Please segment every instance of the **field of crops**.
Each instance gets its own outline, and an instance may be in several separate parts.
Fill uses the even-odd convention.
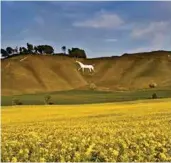
[[[1,161],[6,162],[12,161],[15,162],[19,161],[22,162],[30,161],[35,162],[57,162],[76,161],[120,162],[135,161],[139,162],[164,161],[171,161],[171,99],[163,99],[161,100],[151,100],[131,102],[107,104],[66,105],[56,106],[24,106],[2,107],[2,140]]]

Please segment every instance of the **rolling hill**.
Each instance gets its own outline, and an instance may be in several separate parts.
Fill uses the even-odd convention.
[[[49,92],[66,90],[79,89],[89,89],[90,83],[94,83],[97,87],[98,90],[109,90],[107,91],[120,90],[122,91],[127,90],[131,90],[144,89],[148,88],[150,83],[155,82],[158,88],[171,88],[171,52],[167,51],[156,51],[152,52],[132,54],[125,54],[121,56],[106,57],[102,58],[82,59],[77,59],[85,64],[94,64],[95,69],[95,73],[90,73],[87,71],[83,74],[82,72],[77,70],[78,66],[75,61],[76,59],[65,56],[61,56],[53,55],[55,56],[45,55],[42,56],[38,55],[21,55],[12,57],[1,61],[1,91],[2,95],[8,95],[25,94],[34,93]]]

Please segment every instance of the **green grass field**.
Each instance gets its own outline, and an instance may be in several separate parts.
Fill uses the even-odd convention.
[[[171,89],[165,90],[167,89],[160,90],[152,89],[148,89],[146,90],[133,91],[115,92],[93,91],[87,90],[79,90],[65,91],[55,92],[36,94],[19,95],[13,96],[1,96],[2,100],[1,105],[4,106],[12,105],[12,99],[15,98],[21,101],[23,105],[40,105],[44,104],[44,98],[47,94],[51,96],[51,101],[55,104],[82,104],[101,103],[112,102],[131,101],[144,99],[148,99],[151,98],[153,93],[157,93],[158,97],[161,98],[167,98],[171,97]]]

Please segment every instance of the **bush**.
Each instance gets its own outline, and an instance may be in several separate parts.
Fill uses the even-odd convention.
[[[12,105],[22,105],[22,102],[18,99],[14,99],[16,98],[12,99]]]
[[[86,58],[86,54],[84,50],[83,49],[75,48],[71,48],[73,49],[68,49],[69,57],[83,58]]]
[[[153,93],[152,95],[152,99],[157,99],[158,97],[156,93]]]
[[[98,87],[93,83],[91,83],[89,86],[90,90],[94,90]]]
[[[157,87],[157,84],[155,83],[150,83],[149,86],[150,88],[154,88]]]
[[[46,104],[51,104],[53,102],[50,102],[51,98],[51,96],[50,95],[46,95],[44,98],[45,105]]]

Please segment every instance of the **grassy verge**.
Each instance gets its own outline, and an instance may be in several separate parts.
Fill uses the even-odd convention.
[[[44,104],[44,98],[47,94],[51,96],[51,101],[55,104],[84,104],[99,103],[114,102],[131,101],[151,98],[152,94],[155,93],[157,94],[159,98],[167,98],[171,97],[171,90],[160,90],[150,89],[148,90],[133,91],[115,92],[111,92],[95,91],[75,90],[69,91],[53,92],[37,94],[27,94],[23,95],[7,96],[2,96],[1,99],[1,105],[4,106],[12,105],[12,100],[13,98],[17,99],[21,101],[23,105],[40,105]]]

